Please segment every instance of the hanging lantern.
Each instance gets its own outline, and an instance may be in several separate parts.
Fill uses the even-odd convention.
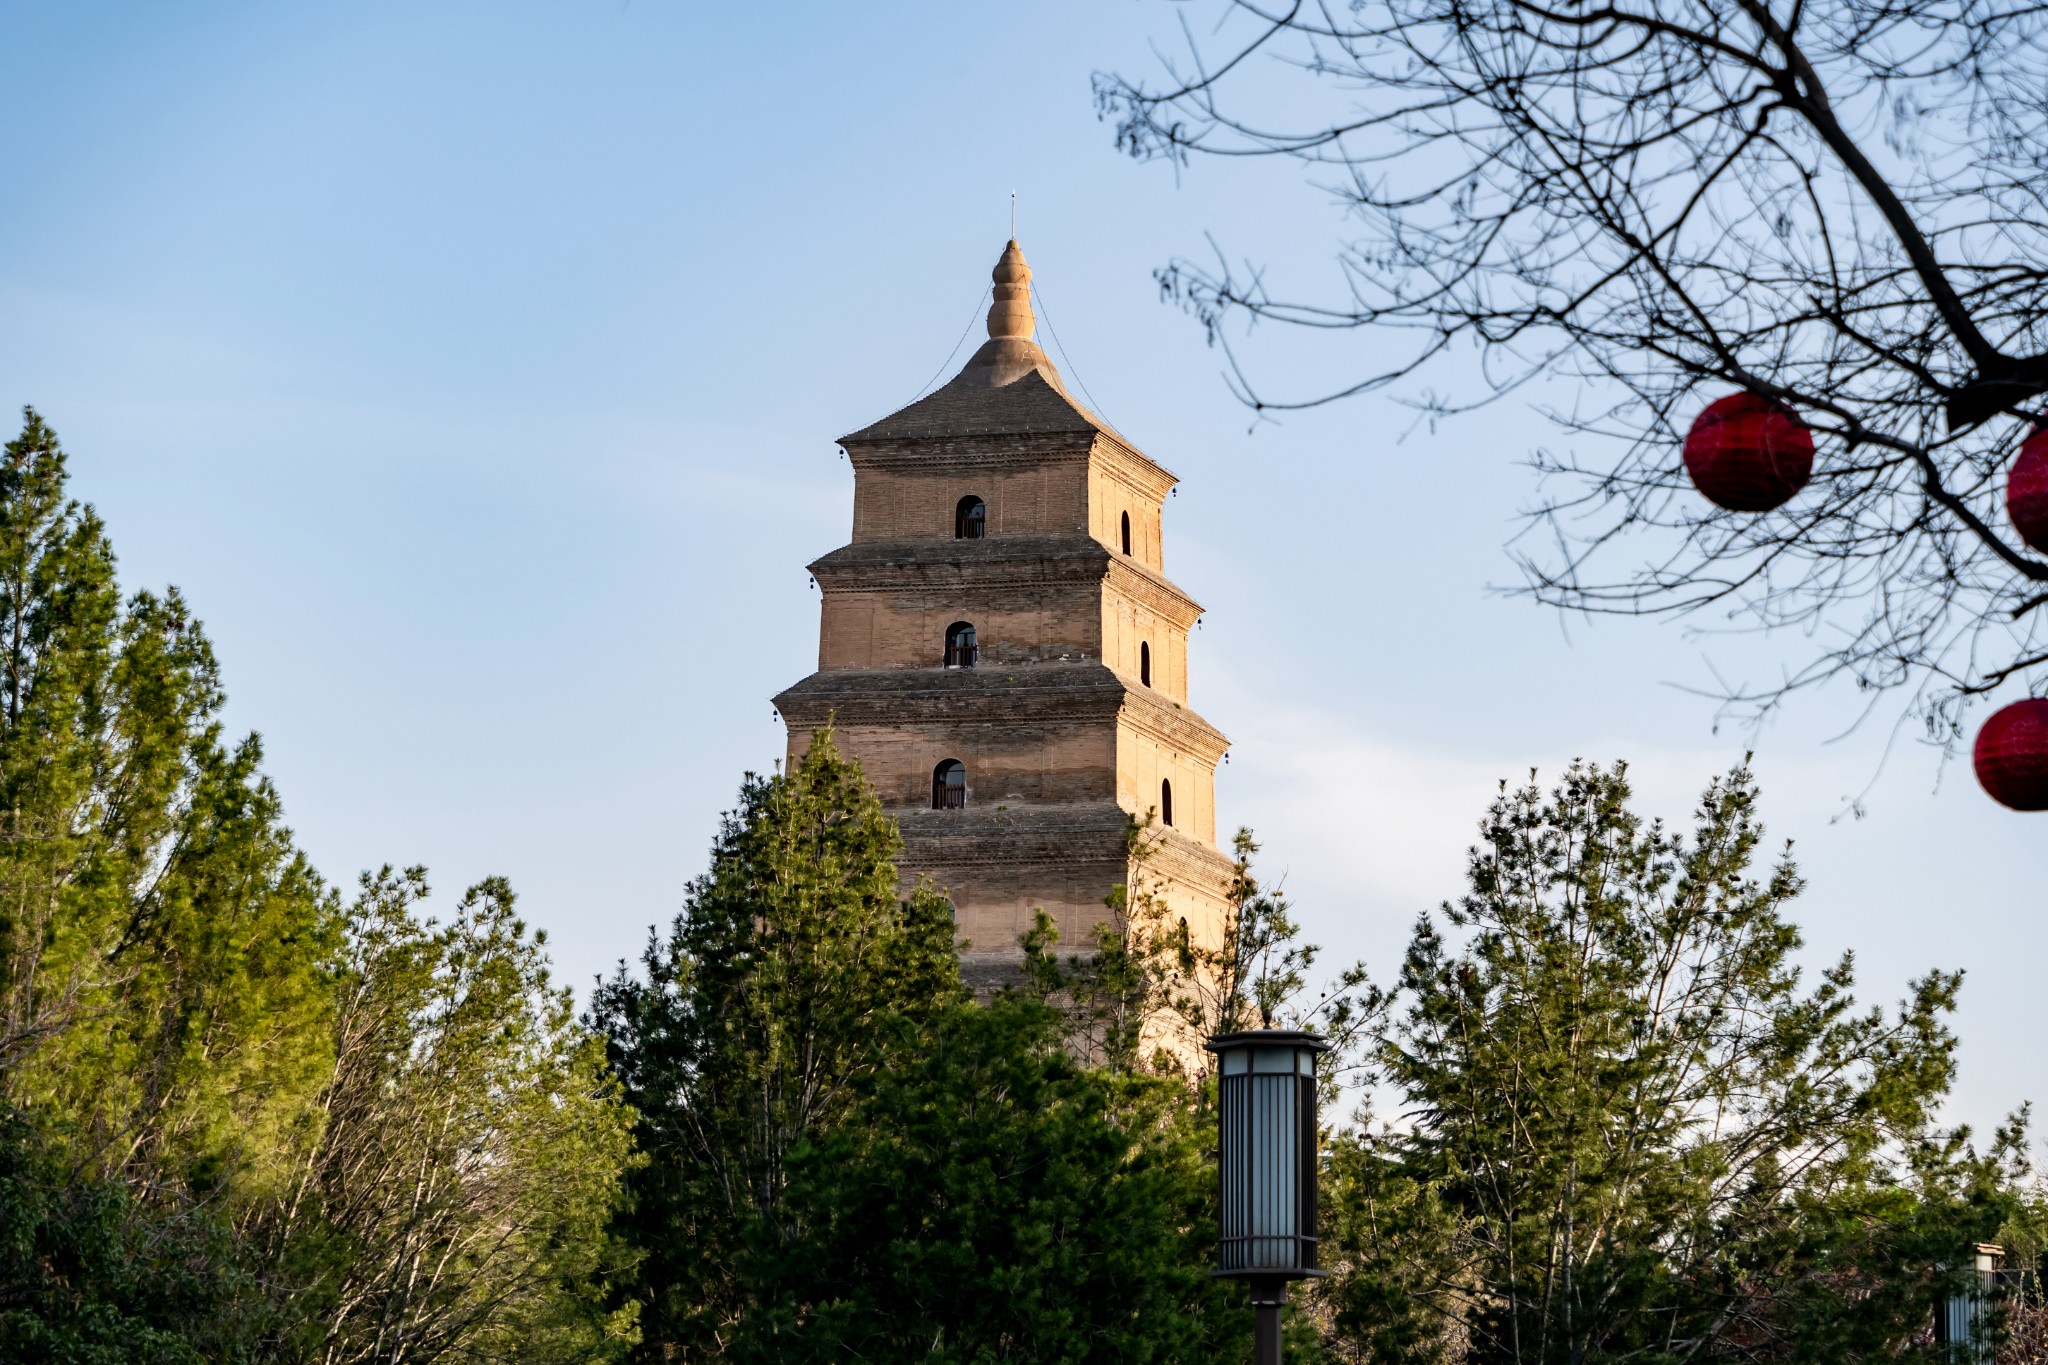
[[[2022,540],[2035,550],[2048,555],[2048,419],[2044,419],[2024,441],[2009,474],[2007,490],[2007,508],[2012,521]]]
[[[1984,790],[2002,804],[2019,811],[2048,811],[2048,698],[2032,698],[2010,704],[1992,715],[1980,730],[1973,750],[1974,768]]]
[[[1765,512],[1781,506],[1805,486],[1811,474],[1815,447],[1811,431],[1787,406],[1760,394],[1741,392],[1714,401],[1699,414],[1688,431],[1682,451],[1686,470],[1700,492],[1719,506],[1736,512]]]
[[[1309,1033],[1267,1029],[1211,1037],[1205,1047],[1218,1054],[1220,1186],[1218,1276],[1248,1280],[1255,1313],[1255,1360],[1261,1365],[1279,1365],[1280,1325],[1288,1280],[1320,1276],[1317,1261],[1318,1104],[1316,1071],[1318,1055],[1331,1049],[1328,1043]]]

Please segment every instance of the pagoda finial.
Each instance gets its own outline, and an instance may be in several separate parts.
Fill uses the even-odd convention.
[[[1007,244],[993,272],[993,301],[987,319],[987,334],[993,339],[1032,339],[1035,329],[1035,320],[1030,301],[1031,271],[1017,242],[1013,238]]]

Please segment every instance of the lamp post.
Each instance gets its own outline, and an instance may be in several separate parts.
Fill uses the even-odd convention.
[[[1218,1055],[1220,1182],[1218,1276],[1247,1280],[1255,1310],[1255,1365],[1281,1365],[1281,1317],[1288,1280],[1321,1276],[1317,1263],[1317,1057],[1331,1045],[1306,1032],[1267,1029],[1215,1036],[1205,1046]]]

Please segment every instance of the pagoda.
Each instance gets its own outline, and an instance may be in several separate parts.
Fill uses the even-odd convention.
[[[984,990],[1014,976],[1023,935],[1040,908],[1051,916],[1067,949],[1085,949],[1113,888],[1131,878],[1129,828],[1133,818],[1147,827],[1146,882],[1202,941],[1216,941],[1233,865],[1215,846],[1214,774],[1228,740],[1187,705],[1187,644],[1202,608],[1164,575],[1161,505],[1177,479],[1075,399],[1035,339],[1029,268],[1013,239],[996,265],[987,340],[948,384],[840,440],[856,474],[851,541],[808,566],[822,592],[818,671],[773,699],[786,724],[792,763],[828,723],[843,751],[857,757],[905,836],[904,884],[927,876],[953,901],[967,979]]]

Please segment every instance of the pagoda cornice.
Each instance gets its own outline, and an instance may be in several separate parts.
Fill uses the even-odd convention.
[[[1172,472],[1112,432],[1099,433],[1095,446],[1095,452],[1105,470],[1141,496],[1156,501],[1163,500],[1180,481]]]
[[[807,567],[822,589],[832,592],[899,592],[907,585],[988,588],[1025,587],[1057,582],[1095,582],[1107,579],[1112,589],[1185,628],[1192,628],[1204,609],[1174,583],[1128,557],[1116,554],[1090,535],[1075,533],[1060,535],[1003,535],[974,540],[934,540],[927,536],[856,541],[820,557]]]
[[[1140,495],[1155,501],[1164,498],[1180,481],[1171,471],[1114,434],[1100,430],[1038,432],[965,431],[871,440],[843,438],[841,442],[856,468],[902,473],[938,468],[950,471],[1091,462]]]
[[[1154,825],[1145,834],[1150,846],[1146,870],[1153,875],[1199,884],[1205,882],[1225,893],[1236,875],[1236,865],[1229,856],[1172,828]]]
[[[1108,577],[1110,587],[1125,597],[1149,608],[1185,629],[1192,629],[1205,609],[1170,580],[1128,557],[1111,555]]]
[[[1112,554],[1101,542],[1083,533],[996,536],[977,539],[936,539],[926,536],[858,540],[825,554],[807,567],[822,587],[844,590],[899,590],[907,583],[971,582],[986,585],[1031,584],[1054,581],[1093,582],[1104,577]]]
[[[894,814],[907,844],[929,850],[949,868],[1036,863],[1078,858],[1121,862],[1126,850],[1126,834],[1133,816],[1112,800],[1082,802],[982,806],[946,811],[915,809]]]
[[[1094,447],[1094,432],[1035,433],[973,432],[867,441],[844,438],[842,444],[857,471],[872,469],[894,473],[917,472],[928,469],[952,470],[1087,463]]]
[[[911,810],[894,814],[907,845],[929,850],[948,868],[1042,863],[1045,859],[1083,857],[1128,862],[1127,834],[1137,817],[1113,801],[982,807],[953,811]],[[1155,874],[1227,883],[1235,868],[1230,857],[1172,828],[1155,823],[1145,830],[1148,870]]]
[[[1123,717],[1140,731],[1173,749],[1194,755],[1212,767],[1220,761],[1230,742],[1224,734],[1196,713],[1150,689],[1126,685]]]
[[[808,729],[835,722],[841,726],[969,722],[999,726],[1034,726],[1056,721],[1125,721],[1156,740],[1213,766],[1230,745],[1227,737],[1199,715],[1152,689],[1132,685],[1115,671],[1096,661],[1059,661],[959,669],[836,669],[817,672],[773,698],[774,704],[789,723]]]
[[[813,728],[834,719],[841,725],[974,721],[981,724],[1034,725],[1063,720],[1113,721],[1129,689],[1116,672],[1093,660],[1034,662],[977,668],[835,669],[818,671],[772,699],[776,707],[791,723]]]

